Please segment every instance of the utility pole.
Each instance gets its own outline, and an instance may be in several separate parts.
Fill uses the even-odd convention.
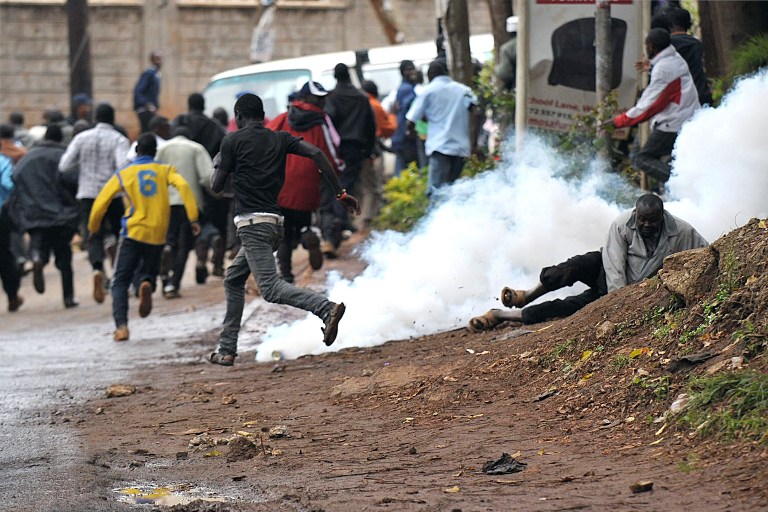
[[[90,45],[88,1],[84,0],[67,0],[68,36],[69,48],[70,98],[79,93],[86,93],[93,98],[92,71]]]
[[[378,19],[382,26],[390,44],[399,44],[405,42],[407,38],[406,34],[401,30],[396,11],[391,0],[370,0],[371,5]]]
[[[447,7],[445,18],[445,26],[449,42],[452,66],[451,75],[455,80],[471,87],[473,83],[472,63],[469,42],[469,29],[467,0],[449,0]]]
[[[598,125],[608,120],[605,101],[611,91],[612,67],[612,60],[611,13],[610,0],[596,0],[595,28],[596,52],[596,90],[598,110]],[[611,135],[606,129],[598,129],[598,158],[599,164],[603,170],[610,170],[610,161]]]

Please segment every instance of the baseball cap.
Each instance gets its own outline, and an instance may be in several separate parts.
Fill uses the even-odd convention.
[[[302,87],[299,92],[299,95],[303,97],[311,94],[312,95],[320,97],[326,96],[329,93],[323,87],[320,83],[312,81],[307,81]]]
[[[519,20],[520,19],[516,16],[511,16],[506,19],[506,31],[510,33],[515,32],[517,32]]]

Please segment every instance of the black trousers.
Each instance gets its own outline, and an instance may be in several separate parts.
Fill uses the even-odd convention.
[[[291,259],[293,250],[297,248],[301,238],[302,231],[310,227],[311,223],[311,212],[304,212],[285,208],[281,208],[281,213],[284,218],[284,236],[277,250],[277,257],[280,273],[283,278],[289,282],[293,282],[292,267],[292,263]]]
[[[636,168],[644,172],[661,183],[669,180],[671,169],[669,163],[661,161],[662,157],[671,155],[678,134],[656,130],[652,130],[645,144],[635,157],[633,164]]]
[[[94,238],[88,243],[88,257],[93,270],[103,271],[104,267],[103,263],[105,255],[104,240],[106,236],[111,235],[115,236],[115,244],[117,244],[120,236],[121,227],[124,210],[122,199],[118,198],[112,200],[103,219],[99,232],[95,233]],[[81,218],[85,220],[86,226],[94,201],[92,198],[84,198],[80,200],[81,210]]]
[[[60,271],[62,282],[63,299],[69,299],[74,298],[72,260],[72,252],[70,243],[75,231],[74,227],[56,226],[52,227],[29,229],[30,241],[30,252],[33,261],[41,261],[43,266],[47,265],[52,251],[55,257],[55,266]]]
[[[560,264],[544,268],[540,275],[540,281],[547,291],[552,291],[581,282],[587,285],[589,289],[577,295],[545,302],[525,307],[522,311],[523,323],[530,324],[542,322],[549,319],[569,316],[607,293],[606,279],[600,251],[593,251],[582,255],[575,256]]]
[[[321,205],[319,210],[320,226],[324,240],[333,244],[334,248],[338,248],[341,243],[341,234],[344,229],[354,230],[346,210],[337,200],[336,195],[324,178],[321,183]],[[356,185],[365,160],[371,156],[359,147],[342,143],[339,149],[339,154],[345,163],[345,169],[339,179],[342,188],[351,192]]]
[[[5,292],[9,299],[15,299],[19,290],[21,277],[18,271],[15,257],[12,252],[10,247],[11,241],[11,232],[13,229],[13,225],[5,208],[0,208],[0,278]]]
[[[171,247],[172,260],[171,269],[171,274],[167,284],[173,285],[178,291],[183,276],[189,253],[193,249],[195,242],[195,238],[191,230],[191,225],[187,216],[186,211],[183,205],[172,205],[171,208],[169,224],[166,239],[166,244]]]
[[[164,245],[152,245],[130,239],[123,239],[120,243],[115,271],[112,281],[113,316],[117,327],[127,324],[128,316],[128,290],[132,281],[138,283],[149,281],[154,292],[159,271],[161,254]]]

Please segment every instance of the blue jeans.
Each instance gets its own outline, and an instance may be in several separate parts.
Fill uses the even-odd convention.
[[[267,302],[290,305],[311,312],[323,320],[330,314],[335,304],[321,295],[285,282],[278,276],[273,253],[277,250],[283,237],[283,227],[268,223],[259,223],[238,228],[237,232],[242,242],[241,249],[226,271],[224,282],[227,307],[222,331],[219,340],[219,353],[226,355],[237,355],[237,342],[244,307],[245,285],[248,275],[253,273],[261,294]]]
[[[159,271],[161,254],[163,245],[152,245],[125,238],[120,243],[114,276],[112,282],[112,309],[116,327],[128,324],[128,290],[131,283],[135,279],[136,284],[149,281],[154,292]]]
[[[464,165],[465,157],[446,155],[435,151],[429,157],[429,164],[427,186],[427,194],[430,198],[442,185],[453,183],[460,175]]]

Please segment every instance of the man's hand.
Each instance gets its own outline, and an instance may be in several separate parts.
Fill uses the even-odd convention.
[[[606,129],[610,127],[615,127],[615,122],[613,118],[599,124],[598,127],[600,129]]]
[[[196,237],[201,233],[201,227],[199,223],[200,222],[195,221],[190,224],[190,227],[193,235]]]
[[[643,57],[635,63],[635,67],[638,72],[646,72],[650,71],[651,66],[650,62],[647,58]]]
[[[358,215],[362,212],[361,211],[358,200],[354,197],[348,194],[344,193],[338,200],[340,202],[347,212]]]
[[[88,232],[87,239],[87,241],[89,244],[94,242],[94,241],[96,234],[97,233],[92,232]]]

